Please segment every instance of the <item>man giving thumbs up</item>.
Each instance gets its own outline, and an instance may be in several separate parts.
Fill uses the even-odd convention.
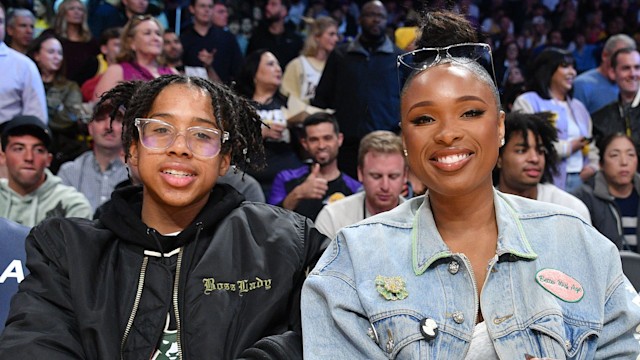
[[[337,158],[338,152],[343,140],[343,134],[339,132],[339,127],[333,115],[325,113],[318,113],[308,116],[303,123],[304,133],[301,143],[311,156],[314,163],[310,166],[304,166],[300,168],[281,171],[274,180],[268,202],[297,212],[314,220],[324,205],[343,198],[354,193],[360,188],[361,184],[338,169]]]

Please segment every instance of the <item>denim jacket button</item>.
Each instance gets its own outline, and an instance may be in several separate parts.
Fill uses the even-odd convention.
[[[572,349],[571,348],[571,342],[569,340],[565,340],[565,348],[568,350]]]
[[[448,265],[448,271],[453,275],[457,274],[459,270],[460,265],[459,264],[457,261],[451,261]]]
[[[428,318],[424,318],[420,323],[420,331],[423,337],[428,341],[433,339],[437,336],[438,332],[438,326],[434,319]]]
[[[452,314],[452,315],[454,322],[456,322],[457,324],[461,324],[465,321],[463,313],[459,311],[457,311]]]

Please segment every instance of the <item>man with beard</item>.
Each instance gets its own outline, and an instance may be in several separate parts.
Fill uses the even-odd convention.
[[[40,119],[29,115],[18,115],[8,122],[4,123],[2,127],[0,160],[6,162],[8,173],[8,179],[0,179],[0,216],[29,227],[33,227],[46,219],[54,217],[74,217],[91,218],[93,213],[90,205],[85,196],[72,187],[64,185],[59,177],[55,176],[48,168],[52,160],[50,148],[52,142],[51,131]]]
[[[549,112],[530,114],[512,112],[505,118],[505,144],[500,147],[498,160],[494,173],[494,183],[501,192],[517,195],[545,202],[561,205],[574,210],[584,218],[587,222],[591,223],[589,211],[585,204],[577,198],[552,184],[553,175],[557,172],[558,155],[553,144],[557,139],[557,132],[551,121],[553,114]]]
[[[343,134],[339,131],[339,126],[333,115],[326,113],[316,113],[306,118],[303,124],[304,132],[301,142],[306,151],[311,155],[314,163],[310,166],[305,166],[295,169],[281,171],[275,176],[268,202],[297,212],[309,218],[314,220],[324,205],[334,202],[354,193],[362,186],[359,182],[339,170],[337,160],[338,151],[343,141]]]
[[[163,35],[163,54],[168,66],[172,67],[182,74],[190,76],[198,76],[216,82],[220,82],[221,80],[215,71],[212,66],[213,57],[209,57],[207,61],[201,64],[205,66],[188,66],[184,65],[182,59],[184,53],[184,49],[180,39],[173,29],[167,29]]]
[[[96,104],[92,118],[88,125],[88,131],[93,140],[93,149],[84,153],[72,161],[63,163],[57,175],[62,179],[63,184],[72,186],[86,196],[94,212],[102,204],[110,199],[112,192],[119,183],[127,179],[128,175],[127,168],[123,161],[122,132],[122,124],[125,107],[137,87],[136,83],[125,82],[119,84],[101,97],[100,101]]]
[[[259,49],[266,49],[275,55],[283,69],[291,60],[299,55],[303,45],[303,40],[295,31],[295,24],[285,21],[290,5],[290,1],[286,0],[268,0],[264,8],[264,20],[253,33],[248,45],[247,54]]]
[[[344,134],[344,143],[338,159],[340,168],[352,176],[356,176],[358,147],[359,141],[367,134],[376,130],[388,130],[397,133],[399,120],[400,86],[396,70],[397,58],[402,52],[385,34],[387,15],[384,5],[379,1],[370,1],[363,5],[359,21],[362,31],[352,42],[339,45],[329,56],[311,104],[318,107],[335,109],[335,115]]]
[[[214,25],[212,19],[214,4],[214,0],[191,0],[189,10],[193,16],[193,25],[183,30],[180,37],[184,52],[181,59],[186,66],[212,68],[223,83],[229,84],[235,79],[243,63],[242,54],[234,35],[227,31]]]
[[[400,195],[407,180],[408,169],[403,152],[403,146],[401,138],[397,135],[389,131],[380,130],[370,133],[364,137],[360,143],[358,158],[358,179],[362,182],[364,191],[351,195],[340,201],[329,204],[322,209],[314,222],[320,232],[333,239],[341,228],[355,223],[369,217],[394,208],[404,201],[404,198]]]

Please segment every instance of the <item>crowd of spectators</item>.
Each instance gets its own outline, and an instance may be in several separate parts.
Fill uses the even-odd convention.
[[[266,168],[247,166],[255,153],[247,145],[228,165],[233,169],[220,177],[219,183],[230,184],[249,201],[266,202],[301,214],[326,226],[326,233],[333,237],[340,226],[386,211],[426,191],[426,185],[407,166],[408,153],[400,139],[400,110],[406,90],[400,63],[411,68],[418,51],[442,53],[442,48],[431,49],[417,30],[422,17],[434,9],[449,8],[468,19],[483,44],[456,44],[451,51],[465,51],[466,47],[489,50],[488,74],[492,75],[501,107],[507,114],[507,136],[502,141],[494,184],[500,191],[570,206],[622,250],[638,251],[638,218],[640,214],[640,178],[637,174],[637,151],[640,147],[640,53],[636,50],[640,35],[640,3],[623,0],[470,0],[448,1],[391,0],[379,1],[345,0],[0,0],[0,132],[3,144],[0,159],[0,201],[0,218],[31,227],[50,217],[98,217],[115,188],[139,183],[138,165],[124,162],[128,149],[122,142],[122,124],[131,98],[143,97],[134,89],[145,83],[162,83],[164,75],[188,75],[209,80],[201,83],[242,98],[259,117]],[[157,119],[135,118],[137,130],[161,124],[163,131],[177,131],[172,125]],[[31,164],[35,172],[25,180],[21,164]],[[23,257],[21,253],[14,271],[22,271]],[[82,213],[69,211],[71,199]],[[39,204],[45,194],[56,199]]]

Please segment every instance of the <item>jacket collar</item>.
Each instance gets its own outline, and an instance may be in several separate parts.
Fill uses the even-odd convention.
[[[360,35],[354,40],[355,41],[350,42],[347,48],[347,52],[352,53],[359,53],[369,57],[370,54],[362,45],[359,40],[360,40]],[[393,44],[389,38],[389,37],[385,36],[385,41],[374,51],[377,53],[394,53],[394,48]]]
[[[103,205],[100,220],[104,226],[114,232],[117,237],[127,242],[135,244],[145,249],[151,249],[163,253],[167,253],[194,240],[201,230],[203,236],[209,236],[214,232],[218,225],[233,209],[237,208],[245,198],[228,184],[216,184],[211,191],[208,202],[188,227],[174,237],[165,237],[156,233],[157,236],[151,233],[156,232],[141,221],[142,199],[143,190],[141,186],[131,186],[115,190],[110,201]],[[158,249],[158,243],[162,248]]]
[[[414,214],[412,232],[412,254],[413,268],[416,275],[424,273],[431,264],[440,259],[451,257],[453,254],[444,242],[437,230],[427,193],[422,204]],[[538,257],[531,247],[522,226],[518,215],[506,197],[502,194],[494,190],[494,203],[496,211],[498,230],[498,241],[496,253],[499,259],[502,255],[509,254],[515,259],[534,259]]]

